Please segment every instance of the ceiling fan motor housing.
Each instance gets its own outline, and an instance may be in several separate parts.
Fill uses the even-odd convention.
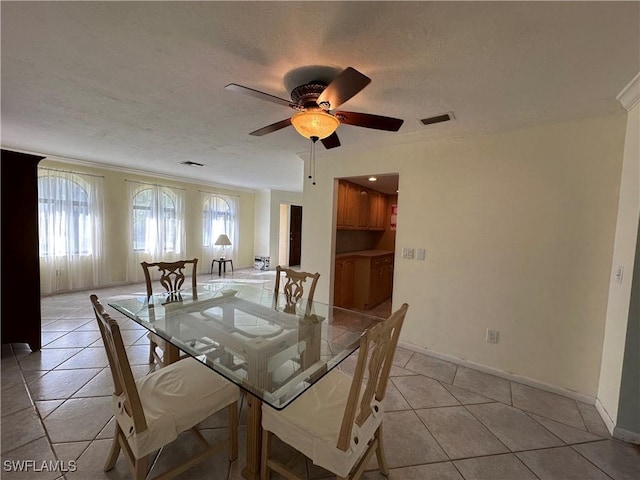
[[[315,81],[310,83],[298,86],[291,91],[291,97],[293,102],[301,108],[318,108],[317,99],[327,86],[324,82]],[[327,110],[330,108],[325,108],[322,105],[323,109]]]

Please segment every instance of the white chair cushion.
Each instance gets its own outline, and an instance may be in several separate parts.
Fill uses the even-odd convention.
[[[139,434],[134,433],[132,419],[123,409],[124,395],[114,396],[114,406],[117,420],[128,440],[135,457],[140,458],[175,440],[180,433],[191,428],[210,416],[239,399],[239,388],[193,358],[186,358],[164,367],[136,381],[148,428]]]
[[[352,381],[351,377],[339,370],[333,370],[291,404],[279,412],[265,404],[262,409],[262,424],[264,429],[273,433],[309,458],[316,464],[340,476],[346,476],[365,452],[369,441],[382,421],[383,411],[381,406],[374,398],[373,405],[379,407],[359,429],[355,424],[352,432],[350,445],[345,452],[337,448],[338,439]]]

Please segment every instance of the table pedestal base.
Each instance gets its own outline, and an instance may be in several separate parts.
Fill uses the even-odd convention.
[[[260,477],[261,455],[262,433],[261,421],[262,413],[262,401],[250,394],[246,393],[245,397],[248,406],[247,427],[247,438],[246,461],[246,465],[242,472],[243,477],[249,480],[258,480]]]

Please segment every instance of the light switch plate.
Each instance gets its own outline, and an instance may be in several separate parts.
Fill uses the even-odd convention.
[[[417,260],[425,260],[426,256],[426,253],[425,249],[417,249]]]
[[[414,255],[414,249],[412,248],[403,248],[402,251],[402,258],[411,259],[413,259]]]

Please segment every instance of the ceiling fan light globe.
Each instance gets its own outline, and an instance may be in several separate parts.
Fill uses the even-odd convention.
[[[333,134],[340,124],[340,121],[332,115],[320,110],[309,110],[297,113],[292,116],[291,122],[297,132],[305,138],[318,137],[318,139],[323,139]]]

